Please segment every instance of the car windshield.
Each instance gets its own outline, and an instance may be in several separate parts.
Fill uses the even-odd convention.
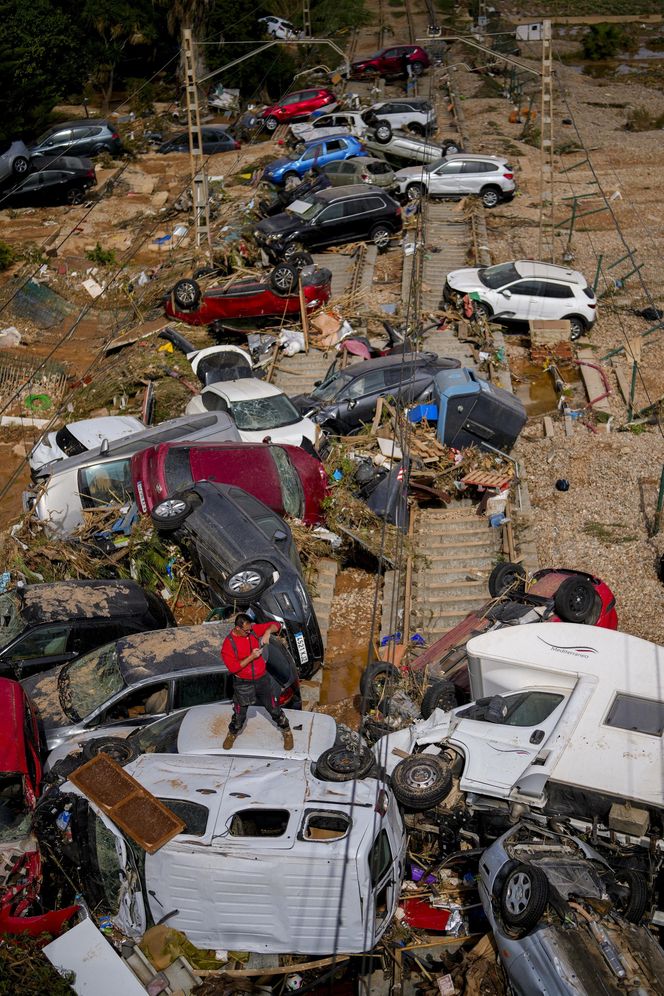
[[[51,128],[46,131],[40,135],[36,141],[35,146],[39,146],[43,144],[47,139],[51,138],[54,133],[54,129]]]
[[[12,641],[24,628],[24,623],[21,617],[20,610],[20,603],[17,597],[11,594],[4,594],[0,596],[0,648],[2,648]]]
[[[301,420],[301,416],[289,398],[284,395],[275,395],[230,403],[230,409],[238,429],[248,431],[261,431],[293,424]]]
[[[137,745],[141,753],[178,753],[177,745],[180,728],[187,712],[182,711],[156,721],[133,732],[128,739]]]
[[[116,644],[111,644],[86,654],[64,666],[58,678],[58,692],[63,710],[70,719],[77,722],[88,716],[114,695],[123,689],[124,682],[120,671]]]
[[[78,487],[82,507],[87,509],[100,507],[111,504],[122,504],[133,499],[133,492],[131,474],[131,460],[127,459],[108,461],[81,468],[78,473]]]
[[[278,446],[273,446],[270,451],[276,465],[281,485],[283,506],[286,514],[299,518],[303,517],[304,509],[304,496],[300,480],[286,451]]]
[[[348,385],[356,374],[342,373],[322,382],[311,394],[311,397],[317,401],[332,401],[339,393],[344,388]]]
[[[324,205],[317,202],[311,202],[300,200],[296,200],[286,207],[286,213],[293,214],[302,219],[309,221],[316,217],[321,211]]]
[[[57,446],[68,456],[74,456],[82,453],[86,451],[86,447],[73,434],[66,426],[57,431],[55,438]]]
[[[513,263],[505,263],[481,269],[477,272],[482,283],[486,286],[492,289],[497,289],[506,285],[520,278],[520,275]]]

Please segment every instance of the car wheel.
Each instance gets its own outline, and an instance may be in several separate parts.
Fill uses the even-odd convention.
[[[342,782],[366,777],[375,765],[375,759],[373,753],[363,745],[354,748],[341,744],[328,749],[323,752],[315,763],[315,776],[324,781]]]
[[[492,316],[492,311],[489,305],[481,301],[472,301],[474,314],[478,318],[483,318],[488,322]]]
[[[570,577],[562,582],[554,597],[554,605],[556,613],[563,621],[578,623],[587,622],[594,610],[596,593],[592,582],[586,578],[580,577]]]
[[[23,156],[19,156],[14,159],[12,166],[13,171],[15,175],[21,175],[27,172],[29,164],[28,159]]]
[[[130,740],[118,737],[103,736],[86,741],[82,745],[81,752],[85,761],[91,760],[102,753],[108,755],[120,765],[125,765],[139,756],[140,750]]]
[[[294,290],[298,282],[298,272],[295,267],[289,263],[281,263],[274,267],[270,274],[269,281],[272,288],[279,294],[285,296],[290,295]]]
[[[293,256],[300,253],[304,251],[301,245],[297,243],[289,243],[283,251],[282,255],[284,260],[290,262]]]
[[[628,922],[636,924],[641,922],[647,910],[649,901],[647,880],[643,874],[634,870],[626,869],[616,873],[616,880],[618,884],[626,887],[627,895],[620,905],[620,913]]]
[[[585,320],[578,316],[566,316],[566,320],[570,321],[570,340],[575,341],[582,337],[587,332],[587,326]]]
[[[522,593],[524,589],[524,584],[526,577],[526,572],[522,565],[510,562],[503,562],[496,565],[491,572],[488,582],[489,593],[494,598],[499,597],[509,591],[516,593]]]
[[[481,193],[481,200],[484,207],[490,209],[498,205],[500,201],[500,193],[495,187],[490,187],[484,189]]]
[[[361,694],[371,708],[384,704],[389,697],[389,693],[395,689],[401,680],[401,673],[395,665],[385,662],[379,661],[367,666],[361,674],[359,685]]]
[[[441,148],[442,155],[445,156],[452,154],[460,153],[463,151],[459,143],[453,140],[449,140],[444,142]]]
[[[241,605],[249,605],[272,584],[273,568],[265,562],[248,561],[235,567],[228,577],[222,580],[220,584],[223,595],[232,602]]]
[[[452,772],[449,765],[441,758],[435,755],[419,754],[402,759],[392,773],[391,784],[394,795],[400,804],[412,810],[421,811],[434,807],[448,795],[453,783]]]
[[[377,247],[379,251],[386,251],[389,246],[392,234],[391,230],[387,226],[381,225],[375,227],[372,231],[370,236],[372,240]]]
[[[406,190],[406,194],[408,201],[415,203],[421,200],[425,194],[425,189],[423,185],[419,183],[411,183]]]
[[[508,875],[503,885],[500,900],[501,913],[505,923],[511,927],[526,931],[536,926],[544,913],[548,904],[548,881],[544,872],[536,866],[525,864],[517,864]]]
[[[412,133],[422,137],[426,136],[426,129],[421,123],[417,122],[413,122],[406,126]]]
[[[446,712],[455,708],[458,704],[455,685],[451,681],[445,680],[439,680],[431,683],[424,693],[421,703],[420,711],[421,715],[424,719],[428,719],[436,708],[441,709]]]
[[[312,256],[308,252],[302,251],[295,251],[288,258],[289,264],[297,270],[300,270],[307,266],[313,265],[314,261]]]
[[[192,511],[192,505],[184,498],[175,497],[166,499],[155,506],[151,512],[151,518],[154,525],[158,530],[165,532],[173,531],[180,527]]]
[[[286,190],[291,190],[298,186],[302,182],[300,176],[294,172],[290,172],[285,175],[284,180],[284,186]]]
[[[265,127],[266,127],[268,131],[272,132],[276,130],[279,123],[275,117],[271,116],[266,119],[265,123]]]
[[[68,204],[74,205],[82,203],[84,199],[84,192],[79,188],[73,188],[66,192],[66,200]]]
[[[180,310],[185,311],[190,311],[195,309],[200,302],[201,296],[201,291],[199,286],[194,279],[181,279],[175,285],[172,292],[175,303]]]
[[[416,61],[411,64],[411,70],[413,75],[417,77],[421,76],[423,73],[425,68],[423,63],[419,61]]]
[[[385,120],[380,120],[376,123],[375,130],[375,136],[378,143],[383,144],[388,144],[392,137],[392,128],[390,123]]]

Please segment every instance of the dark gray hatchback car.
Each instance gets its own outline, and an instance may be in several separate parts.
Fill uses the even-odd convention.
[[[47,129],[29,150],[32,158],[61,154],[75,156],[94,156],[106,151],[114,155],[122,151],[121,139],[114,126],[104,119],[78,119],[73,121],[62,122]]]

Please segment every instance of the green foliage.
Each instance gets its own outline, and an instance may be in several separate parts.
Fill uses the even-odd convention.
[[[18,934],[4,936],[0,941],[0,996],[15,996],[19,993],[23,996],[72,996],[74,991],[68,983],[74,980],[73,973],[68,973],[68,980],[62,977],[48,961],[41,950],[45,941],[51,939],[46,935],[40,938],[31,938],[27,935]]]
[[[637,132],[664,129],[664,114],[656,115],[643,106],[637,106],[628,110],[627,115],[626,130]]]
[[[365,6],[363,0],[317,0],[312,6],[312,31],[319,37],[324,37],[340,31],[362,26],[370,22],[371,16]]]
[[[16,253],[12,246],[3,241],[0,241],[0,272],[8,269],[16,259]]]
[[[99,242],[98,242],[93,250],[86,251],[86,257],[92,262],[100,266],[106,266],[115,265],[117,261],[115,253],[113,250],[106,250],[102,248]]]
[[[618,25],[609,23],[600,23],[589,28],[582,42],[582,51],[584,58],[593,61],[605,60],[614,56],[626,46],[627,40],[624,32]]]

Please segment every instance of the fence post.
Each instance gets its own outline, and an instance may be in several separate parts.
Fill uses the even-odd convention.
[[[660,531],[664,509],[664,467],[663,467],[660,479],[657,505],[654,524],[654,534],[656,534]]]

